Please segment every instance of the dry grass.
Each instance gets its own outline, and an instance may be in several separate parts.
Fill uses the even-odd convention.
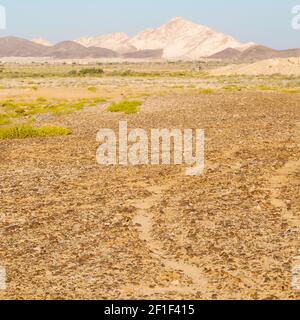
[[[21,139],[30,138],[43,137],[62,136],[71,134],[71,131],[65,128],[60,127],[56,126],[45,126],[38,128],[33,127],[28,125],[23,125],[21,126],[0,128],[0,140],[11,139]]]
[[[107,112],[122,112],[126,114],[131,114],[138,113],[139,111],[139,106],[143,105],[141,101],[129,101],[125,100],[117,103],[114,103],[107,108]]]

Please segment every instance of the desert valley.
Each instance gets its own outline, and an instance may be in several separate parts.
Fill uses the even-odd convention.
[[[277,50],[253,43],[243,43],[229,36],[178,17],[158,28],[145,30],[132,38],[123,33],[84,38],[52,44],[43,37],[32,41],[14,37],[0,37],[0,214],[0,265],[5,267],[7,276],[6,290],[0,290],[1,299],[300,299],[299,291],[292,287],[293,268],[300,264],[300,149],[300,49]],[[129,128],[142,128],[148,132],[153,128],[200,128],[205,130],[205,169],[202,175],[184,176],[185,165],[100,166],[96,161],[97,131],[103,128],[118,130],[119,120],[127,120]]]

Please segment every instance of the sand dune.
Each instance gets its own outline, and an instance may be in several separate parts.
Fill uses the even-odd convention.
[[[223,67],[212,70],[210,74],[221,75],[237,74],[254,75],[258,75],[262,74],[269,75],[275,74],[296,75],[300,75],[300,58],[280,58],[276,59],[271,59],[259,61],[249,64],[233,64]]]

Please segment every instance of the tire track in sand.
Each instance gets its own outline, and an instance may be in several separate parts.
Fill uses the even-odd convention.
[[[275,175],[272,176],[270,180],[270,186],[271,196],[270,201],[273,207],[280,209],[282,213],[282,218],[287,221],[291,225],[292,229],[289,231],[300,233],[300,220],[299,216],[295,216],[289,209],[288,203],[282,199],[281,195],[281,191],[284,186],[288,185],[290,175],[295,174],[300,170],[300,160],[291,160],[287,162],[286,161],[285,165],[276,171]],[[300,264],[300,249],[299,247],[297,256],[293,257],[292,270],[295,268],[299,268]],[[300,122],[297,122],[294,131],[296,141],[300,142]]]
[[[299,230],[300,226],[300,221],[298,217],[293,216],[288,207],[288,203],[281,198],[281,190],[284,186],[288,185],[289,176],[297,172],[300,168],[300,160],[291,160],[286,162],[284,166],[278,169],[275,174],[271,177],[270,182],[271,197],[270,200],[272,205],[276,208],[281,209],[283,213],[283,217],[292,224],[292,226]],[[296,138],[296,140],[300,141],[300,122],[297,122],[294,130]]]
[[[146,294],[153,294],[173,291],[179,293],[189,293],[194,294],[194,293],[207,291],[207,280],[204,278],[202,269],[190,263],[169,258],[167,252],[162,247],[161,243],[152,236],[154,213],[151,209],[162,201],[163,194],[171,188],[172,184],[172,183],[159,186],[149,187],[147,189],[151,194],[149,197],[132,201],[131,203],[137,210],[136,216],[134,217],[133,222],[138,229],[139,233],[139,238],[143,241],[153,257],[161,261],[165,267],[181,273],[193,281],[190,286],[171,285],[166,287],[159,287],[152,289],[140,288],[140,291]]]

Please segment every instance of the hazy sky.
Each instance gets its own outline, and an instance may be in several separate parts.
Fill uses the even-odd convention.
[[[252,41],[279,49],[295,47],[300,47],[300,30],[296,31],[291,28],[292,7],[300,3],[300,0],[158,0],[37,0],[0,0],[0,4],[6,7],[7,17],[7,30],[0,30],[0,36],[11,35],[25,37],[30,39],[39,36],[43,36],[54,42],[73,39],[86,35],[96,35],[113,32],[122,31],[132,35],[146,28],[159,26],[175,16],[181,16],[196,23],[204,24],[214,29],[231,35],[244,42]]]

